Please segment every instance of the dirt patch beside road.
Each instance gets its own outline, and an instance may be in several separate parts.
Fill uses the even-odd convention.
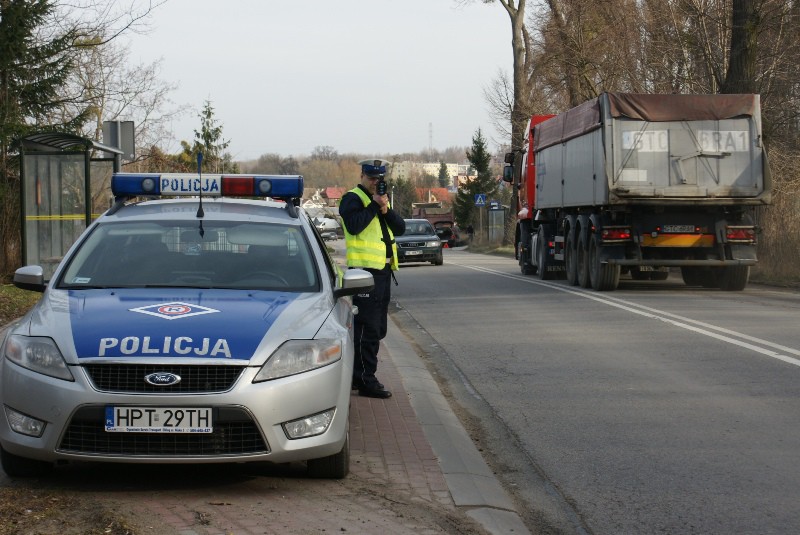
[[[363,470],[361,464],[373,461],[355,458],[354,473],[340,481],[306,479],[301,464],[277,467],[270,465],[143,466],[127,465],[75,466],[60,467],[50,477],[12,482],[0,474],[0,535],[96,535],[259,534],[336,532],[354,534],[446,533],[483,534],[483,530],[461,511],[451,505],[425,499],[388,481],[380,481]]]

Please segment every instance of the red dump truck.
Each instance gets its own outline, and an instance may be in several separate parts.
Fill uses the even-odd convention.
[[[558,115],[533,116],[527,125],[524,149],[506,155],[504,179],[518,187],[519,209],[515,240],[517,257],[522,272],[546,279],[565,276],[569,284],[605,291],[617,289],[621,273],[629,273],[635,279],[667,279],[670,267],[679,267],[685,284],[739,291],[746,287],[751,266],[757,262],[755,208],[771,203],[771,181],[761,134],[760,99],[758,95],[700,95],[604,93],[594,99]]]

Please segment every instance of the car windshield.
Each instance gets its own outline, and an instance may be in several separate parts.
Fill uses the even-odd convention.
[[[406,228],[402,236],[411,236],[416,235],[425,236],[429,236],[434,234],[434,230],[430,223],[424,222],[406,221]]]
[[[57,287],[64,289],[123,287],[176,287],[275,290],[296,292],[319,291],[318,275],[309,246],[299,227],[264,223],[205,223],[201,229],[197,221],[181,222],[148,222],[110,223],[98,226],[74,254]]]

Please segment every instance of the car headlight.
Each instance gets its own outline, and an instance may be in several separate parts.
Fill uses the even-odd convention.
[[[431,242],[427,242],[426,245],[428,247],[437,247],[441,245],[441,241],[429,241]]]
[[[54,341],[47,337],[33,337],[18,335],[10,335],[5,346],[5,357],[20,366],[48,376],[69,381],[74,381],[74,377],[69,370],[61,353]]]
[[[328,365],[341,359],[342,353],[342,346],[341,341],[334,339],[321,339],[317,340],[289,340],[278,348],[270,357],[256,376],[253,382],[260,382],[288,376],[308,371],[317,368]]]

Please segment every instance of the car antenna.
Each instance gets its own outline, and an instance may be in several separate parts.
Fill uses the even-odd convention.
[[[204,232],[202,220],[204,213],[202,205],[202,166],[201,168],[203,156],[202,152],[198,152],[197,156],[197,160],[199,180],[199,205],[196,217],[200,219],[199,233],[202,239],[204,236]]]

